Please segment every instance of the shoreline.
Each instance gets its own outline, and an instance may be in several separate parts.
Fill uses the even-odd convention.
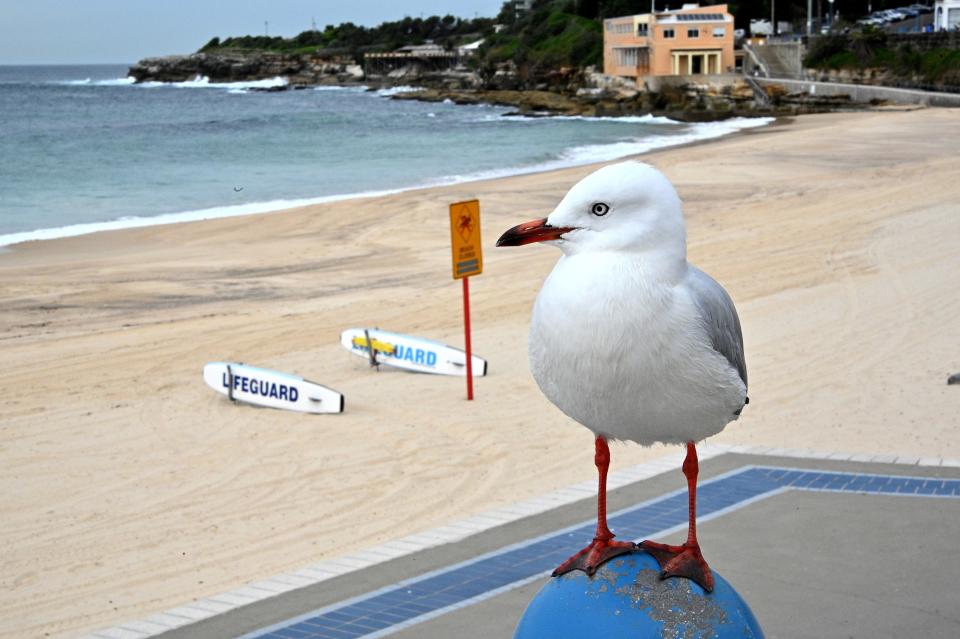
[[[645,155],[662,149],[681,148],[688,145],[705,143],[761,127],[774,125],[779,118],[762,116],[757,118],[732,118],[720,122],[699,124],[719,124],[720,134],[703,128],[699,134],[661,137],[660,144],[651,144],[649,149],[638,153],[612,154],[608,157],[585,161],[556,159],[529,166],[521,166],[492,171],[482,171],[464,176],[428,178],[425,183],[380,190],[376,189],[352,193],[217,206],[195,210],[147,216],[126,217],[102,222],[90,222],[18,232],[0,234],[0,253],[20,244],[38,241],[46,241],[111,231],[186,223],[206,220],[272,214],[308,206],[319,205],[350,200],[361,200],[426,189],[541,173],[560,169],[581,167]],[[653,120],[659,116],[638,117],[636,121]],[[644,146],[645,138],[641,140],[633,146]],[[587,116],[575,116],[586,120],[595,119]],[[613,148],[615,144],[597,146]],[[568,118],[572,116],[541,116]],[[676,124],[689,124],[677,121]],[[679,141],[671,142],[676,137]]]
[[[0,256],[0,332],[5,358],[0,385],[19,390],[0,399],[0,608],[0,639],[28,636],[72,637],[363,549],[580,482],[595,481],[592,436],[547,403],[530,376],[525,355],[531,305],[559,254],[552,247],[494,248],[500,231],[547,213],[591,165],[296,208],[281,215],[226,218],[21,244]],[[960,135],[958,109],[814,115],[642,156],[675,182],[685,207],[690,260],[721,282],[735,301],[743,327],[751,385],[749,409],[710,443],[882,455],[960,458],[960,394],[944,382],[957,369],[955,273],[959,272],[954,142]],[[369,325],[462,345],[461,289],[450,277],[448,203],[477,197],[481,200],[485,272],[470,281],[474,352],[490,361],[488,376],[475,380],[475,401],[464,401],[462,379],[372,370],[338,344],[341,329]],[[234,360],[301,375],[345,394],[344,414],[315,416],[231,404],[202,383],[203,363]],[[612,472],[678,452],[677,447],[612,446]]]

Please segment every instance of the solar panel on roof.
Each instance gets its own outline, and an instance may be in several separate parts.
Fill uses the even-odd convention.
[[[679,21],[695,21],[718,20],[723,20],[724,18],[723,14],[715,14],[712,13],[708,14],[679,14],[676,16]]]

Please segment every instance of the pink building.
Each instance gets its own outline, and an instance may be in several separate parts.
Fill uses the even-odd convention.
[[[677,10],[613,18],[604,21],[604,74],[639,79],[649,76],[716,74],[732,72],[735,66],[734,47],[734,21],[725,4],[701,7],[695,4],[688,4]]]

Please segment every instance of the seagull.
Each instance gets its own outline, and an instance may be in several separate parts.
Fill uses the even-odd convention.
[[[696,443],[717,433],[739,417],[747,401],[747,377],[741,329],[733,301],[720,284],[686,260],[686,234],[681,200],[668,178],[648,164],[632,161],[602,167],[573,186],[548,217],[524,223],[507,230],[497,242],[498,247],[548,242],[563,252],[535,300],[529,336],[530,369],[543,394],[565,414],[595,434],[595,462],[599,475],[597,528],[593,541],[554,570],[554,577],[579,568],[591,576],[607,559],[638,550],[637,544],[616,541],[606,522],[606,479],[610,458],[608,440],[687,445],[682,469],[687,481],[689,504],[688,539],[679,547],[645,540],[638,546],[657,558],[662,578],[681,576],[692,579],[707,591],[713,590],[714,578],[701,552],[696,533],[696,489],[698,470]]]

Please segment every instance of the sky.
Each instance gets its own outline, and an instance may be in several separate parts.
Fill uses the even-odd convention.
[[[221,37],[264,33],[266,21],[270,35],[292,36],[311,28],[311,21],[315,19],[317,27],[349,21],[366,26],[403,18],[450,14],[460,17],[495,17],[504,0],[396,0],[349,0],[345,2],[288,0],[0,0],[0,65],[31,64],[66,64],[131,63],[145,57],[194,52],[215,36]]]

